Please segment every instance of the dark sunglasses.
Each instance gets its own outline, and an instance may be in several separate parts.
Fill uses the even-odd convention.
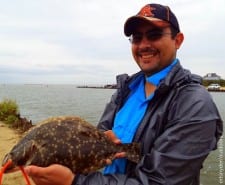
[[[146,37],[148,41],[156,41],[160,39],[165,35],[170,35],[173,33],[164,33],[163,30],[150,30],[143,34],[144,33],[136,33],[132,34],[129,38],[129,41],[133,44],[140,44],[144,36]]]

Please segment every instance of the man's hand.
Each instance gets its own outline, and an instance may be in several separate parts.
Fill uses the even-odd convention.
[[[70,169],[61,165],[55,164],[48,167],[29,166],[28,165],[25,169],[25,172],[30,176],[36,185],[71,185],[73,180],[75,176]]]
[[[109,131],[105,131],[104,133],[113,143],[117,144],[121,144],[121,143],[120,139],[118,139],[112,130],[107,130]],[[126,153],[124,152],[120,152],[115,154],[115,158],[122,158],[126,157]],[[109,166],[112,162],[110,159],[107,159],[106,161]]]

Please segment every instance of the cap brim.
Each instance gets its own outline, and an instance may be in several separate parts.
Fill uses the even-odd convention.
[[[156,27],[165,27],[170,25],[170,23],[163,20],[151,17],[135,16],[131,16],[133,17],[128,18],[124,25],[124,33],[126,36],[130,36],[134,31],[135,30],[137,25],[138,25],[138,22],[142,21],[146,21],[151,24],[155,26]]]

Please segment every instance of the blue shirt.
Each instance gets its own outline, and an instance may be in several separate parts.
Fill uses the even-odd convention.
[[[145,81],[146,81],[156,86],[158,86],[161,80],[164,79],[172,68],[177,62],[176,58],[172,64],[171,64],[159,72],[151,76],[147,77],[141,76],[133,81],[130,85],[129,88],[131,89],[131,93],[128,99],[124,105],[116,115],[114,121],[114,125],[112,129],[116,136],[120,139],[122,143],[131,143],[132,141],[138,126],[142,119],[147,109],[148,104],[151,99],[153,98],[154,94],[154,92],[147,97],[146,98],[145,91]],[[105,168],[104,172],[105,174],[120,173],[124,173],[125,171],[126,163],[126,159],[117,159],[113,161],[113,163]]]

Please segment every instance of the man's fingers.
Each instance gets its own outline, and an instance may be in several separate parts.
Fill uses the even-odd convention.
[[[75,176],[72,171],[68,168],[64,166],[58,164],[54,164],[47,167],[29,166],[25,167],[25,171],[32,179],[36,185],[70,185],[73,180]]]
[[[112,160],[108,159],[106,159],[106,164],[108,165],[112,164]]]
[[[117,144],[120,144],[121,142],[116,136],[113,132],[112,130],[109,130],[104,132],[107,137],[113,142]]]
[[[116,153],[114,157],[114,159],[118,158],[122,158],[126,157],[126,152],[118,152],[120,153]],[[113,162],[112,161],[111,159],[106,159],[106,164],[109,165]]]
[[[126,157],[126,152],[120,152],[115,154],[115,158],[122,158]]]

